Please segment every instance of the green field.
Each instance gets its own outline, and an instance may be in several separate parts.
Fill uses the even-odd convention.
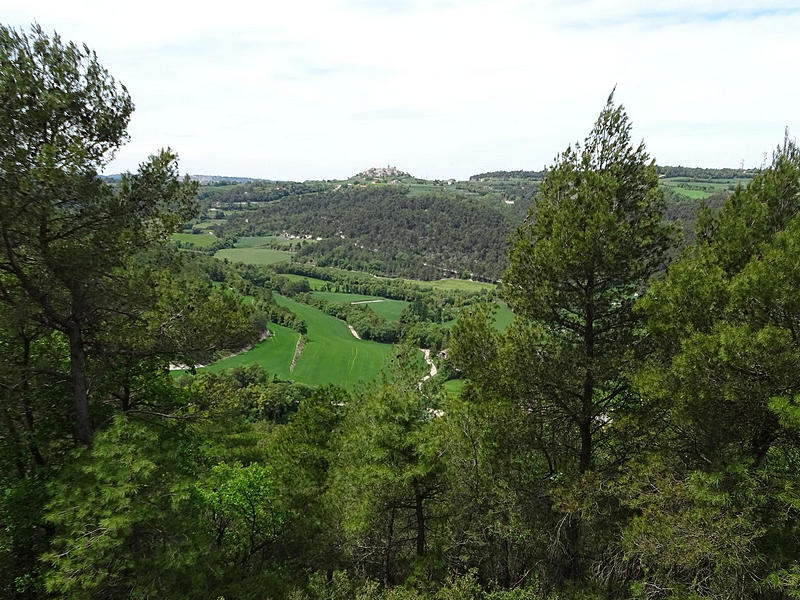
[[[712,194],[712,192],[702,190],[688,189],[677,187],[672,188],[680,194],[689,198],[694,199],[704,199],[710,197]]]
[[[261,247],[271,242],[274,236],[243,236],[238,238],[234,248],[246,248]]]
[[[719,191],[725,190],[731,192],[740,184],[746,187],[751,179],[747,178],[707,179],[691,177],[671,177],[669,178],[663,178],[659,181],[662,186],[667,187],[684,196],[693,199],[704,199]]]
[[[398,321],[401,313],[410,304],[406,301],[388,299],[376,296],[354,294],[334,292],[313,291],[312,296],[316,298],[320,298],[332,303],[341,304],[351,304],[354,302],[369,300],[380,300],[380,302],[373,302],[365,303],[367,307],[386,319],[390,321]]]
[[[314,291],[311,295],[313,297],[322,299],[332,303],[343,304],[348,304],[352,302],[368,300],[377,300],[382,298],[376,296],[356,294],[337,292]]]
[[[270,374],[274,374],[283,379],[292,379],[292,375],[289,370],[299,335],[296,331],[276,324],[269,324],[268,328],[271,335],[248,351],[244,353],[221,360],[200,370],[206,370],[212,372],[234,367],[248,365],[256,363],[260,365]]]
[[[330,383],[346,386],[352,386],[359,382],[373,380],[389,363],[393,354],[393,346],[365,340],[357,340],[350,332],[345,322],[330,316],[317,309],[276,294],[275,298],[279,305],[288,307],[307,323],[307,342],[294,371],[290,378],[310,385],[318,385]]]
[[[331,283],[323,280],[296,274],[290,274],[282,273],[281,276],[285,277],[293,281],[299,281],[306,280],[309,284],[310,289],[315,291],[324,290],[326,285],[330,285]]]
[[[386,299],[384,302],[376,303],[372,303],[368,304],[369,308],[389,321],[399,321],[400,316],[403,311],[409,304],[407,301]]]
[[[506,303],[497,301],[495,304],[494,321],[493,325],[496,330],[502,333],[506,331],[506,330],[513,320],[514,317],[513,313]],[[450,330],[456,323],[458,319],[453,319],[442,324]]]
[[[209,247],[219,240],[214,235],[210,233],[199,234],[183,233],[172,233],[172,240],[192,244],[198,247]]]
[[[263,265],[267,265],[290,260],[292,253],[285,251],[266,248],[228,248],[220,250],[215,253],[215,257],[221,259],[227,259],[233,262],[240,262],[248,264]]]
[[[450,278],[432,281],[428,281],[405,279],[408,282],[420,286],[428,286],[438,290],[468,292],[479,292],[483,290],[490,291],[496,289],[496,285],[494,284],[462,279]]]
[[[198,370],[216,371],[237,366],[260,364],[269,374],[275,374],[280,378],[311,385],[335,384],[351,388],[360,382],[374,380],[389,363],[394,354],[393,346],[365,340],[358,340],[352,335],[344,322],[326,314],[317,309],[276,294],[276,302],[289,308],[304,320],[307,326],[306,343],[293,372],[289,370],[294,354],[299,334],[293,330],[274,324],[269,325],[271,336],[248,351],[222,360]]]

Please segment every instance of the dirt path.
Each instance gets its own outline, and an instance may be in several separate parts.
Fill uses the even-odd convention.
[[[373,303],[377,303],[384,302],[386,301],[383,299],[373,299],[375,300],[370,300],[354,301],[349,304],[354,305]]]
[[[425,381],[433,377],[437,374],[438,370],[436,366],[431,358],[431,353],[430,349],[420,349],[423,353],[425,362],[430,366],[430,373],[422,378],[419,383],[420,390],[421,389]]]
[[[293,372],[297,362],[304,348],[305,342],[304,336],[300,335],[297,342],[294,353],[293,358],[290,365],[290,372]]]
[[[355,338],[360,340],[362,339],[358,334],[356,330],[355,330],[353,326],[348,324],[348,327],[350,331]]]

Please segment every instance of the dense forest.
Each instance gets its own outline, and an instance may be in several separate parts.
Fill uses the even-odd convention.
[[[682,245],[653,159],[631,140],[631,124],[612,94],[584,142],[571,145],[551,165],[525,220],[509,226],[506,215],[477,201],[454,205],[447,197],[411,197],[387,186],[366,200],[356,188],[332,195],[304,192],[282,217],[270,204],[236,227],[273,227],[282,219],[315,234],[362,236],[357,219],[380,223],[447,269],[458,253],[503,273],[500,291],[516,316],[504,332],[493,326],[493,304],[444,292],[426,291],[411,284],[296,263],[282,274],[265,267],[237,266],[169,244],[170,235],[198,215],[197,185],[179,177],[175,154],[161,150],[113,183],[97,176],[127,139],[132,99],[88,50],[33,27],[29,34],[0,25],[0,390],[0,596],[7,598],[189,598],[329,600],[487,600],[736,599],[789,600],[800,595],[800,149],[788,136],[747,186],[737,186],[698,213],[691,243]],[[288,275],[308,276],[339,291],[380,294],[410,302],[404,323],[442,321],[460,307],[442,367],[465,381],[461,394],[445,394],[438,380],[420,381],[414,341],[398,345],[382,378],[353,388],[303,385],[279,379],[257,366],[171,375],[170,362],[192,366],[212,353],[254,344],[268,320],[303,330],[289,309],[275,304],[273,293],[307,294],[306,283]],[[513,230],[505,257],[488,235],[503,226]]]

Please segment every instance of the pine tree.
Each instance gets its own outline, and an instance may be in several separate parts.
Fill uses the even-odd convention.
[[[663,222],[664,205],[655,164],[646,153],[644,144],[632,145],[630,124],[623,108],[614,105],[613,92],[584,144],[567,148],[547,173],[532,211],[513,237],[509,267],[503,278],[504,292],[518,319],[508,334],[500,356],[507,381],[506,391],[520,401],[542,425],[548,441],[537,441],[548,456],[554,476],[577,485],[590,471],[602,472],[625,460],[630,447],[629,433],[619,426],[633,410],[641,410],[641,403],[632,391],[626,376],[632,365],[647,352],[639,317],[633,308],[637,296],[644,292],[650,279],[664,266],[673,230]],[[577,546],[581,528],[575,523],[560,530],[566,532],[566,576],[580,574]]]

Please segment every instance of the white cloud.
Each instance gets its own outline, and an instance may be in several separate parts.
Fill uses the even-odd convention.
[[[344,177],[370,166],[391,163],[424,177],[463,177],[487,169],[542,168],[566,145],[586,134],[614,84],[618,84],[617,99],[625,104],[634,123],[634,136],[643,137],[659,163],[715,166],[757,165],[781,138],[784,126],[800,127],[800,80],[792,76],[800,49],[800,7],[796,1],[773,0],[753,10],[752,2],[699,0],[663,2],[650,9],[633,1],[418,1],[414,0],[285,2],[141,2],[125,12],[105,2],[70,3],[42,1],[33,9],[27,3],[5,0],[4,22],[19,27],[36,19],[44,28],[93,47],[109,70],[129,87],[137,107],[130,127],[132,143],[118,154],[112,169],[132,169],[151,151],[168,144],[179,152],[185,171],[296,179]]]

